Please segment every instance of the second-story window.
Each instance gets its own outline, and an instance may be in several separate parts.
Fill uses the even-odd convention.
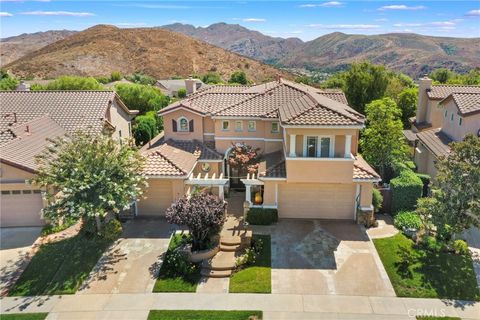
[[[228,131],[229,129],[229,121],[227,120],[223,121],[222,122],[222,130],[224,131]]]
[[[255,132],[256,130],[256,122],[254,121],[248,121],[248,131],[251,132]]]
[[[462,119],[463,118],[459,117],[459,126],[463,125],[462,124]]]
[[[306,156],[309,157],[316,157],[317,155],[317,137],[307,137],[306,140]]]
[[[178,124],[179,130],[179,131],[186,132],[190,131],[189,130],[188,120],[185,118],[180,118],[179,121],[179,126]]]
[[[240,132],[244,131],[243,130],[243,121],[235,121],[235,131]]]
[[[278,133],[279,131],[279,123],[277,122],[272,122],[271,125],[271,132],[274,133]]]
[[[451,121],[455,120],[454,119],[454,114],[452,112],[451,117]]]
[[[447,109],[446,111],[445,109],[444,117],[446,118],[448,113]]]

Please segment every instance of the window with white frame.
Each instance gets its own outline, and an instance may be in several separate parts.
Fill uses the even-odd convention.
[[[251,132],[255,132],[256,130],[256,121],[248,121],[248,131]]]
[[[222,120],[222,130],[224,131],[228,131],[229,129],[229,122],[228,120],[224,120],[223,122]]]
[[[182,117],[178,119],[178,131],[184,132],[188,132],[189,130],[188,120],[184,117]]]
[[[279,131],[279,123],[277,122],[272,122],[271,125],[271,132],[274,133],[278,133]]]
[[[326,158],[330,158],[334,156],[334,141],[333,137],[327,136],[306,136],[304,139],[304,156],[307,157]]]
[[[235,121],[235,131],[240,132],[244,131],[243,130],[243,121]]]

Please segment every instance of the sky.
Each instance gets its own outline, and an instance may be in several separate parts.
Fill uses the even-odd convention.
[[[379,34],[393,32],[404,32],[440,36],[463,37],[480,37],[480,1],[363,1],[223,1],[110,1],[0,0],[0,37],[5,37],[40,31],[65,29],[70,30],[82,30],[98,24],[109,24],[124,28],[135,27],[153,27],[177,22],[204,27],[217,22],[234,23],[276,37],[298,37],[305,41],[336,31],[352,34]]]

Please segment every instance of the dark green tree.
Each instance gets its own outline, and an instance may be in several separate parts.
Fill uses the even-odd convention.
[[[95,78],[91,77],[67,76],[61,76],[55,80],[45,85],[40,85],[32,86],[31,90],[103,90],[104,88],[102,84],[98,82]]]
[[[408,119],[415,116],[418,99],[418,88],[405,88],[398,96],[398,106],[401,111],[401,118],[404,128],[409,128],[410,124]]]
[[[248,83],[248,82],[245,72],[244,72],[240,70],[238,71],[234,71],[236,72],[232,73],[230,79],[229,78],[229,83],[245,85],[249,84]]]
[[[207,84],[221,84],[225,82],[223,80],[218,73],[214,73],[213,72],[205,74],[202,78],[202,81]]]
[[[140,114],[144,114],[149,111],[158,111],[169,104],[169,98],[162,93],[158,88],[146,85],[135,84],[131,84],[119,83],[114,87],[117,93],[129,109],[135,110],[139,110]]]

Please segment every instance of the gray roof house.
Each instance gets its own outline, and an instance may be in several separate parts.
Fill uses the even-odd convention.
[[[186,89],[187,95],[195,93],[196,91],[210,87],[210,86],[200,81],[202,80],[189,78],[190,79],[171,79],[157,80],[155,85],[165,94],[171,97],[176,97],[179,89]]]

